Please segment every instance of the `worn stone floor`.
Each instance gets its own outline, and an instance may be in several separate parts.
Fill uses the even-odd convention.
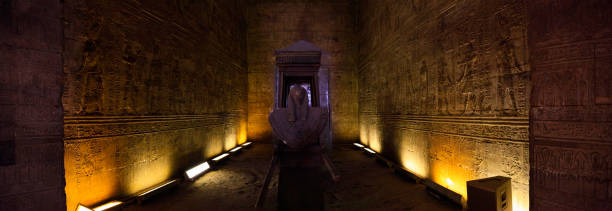
[[[412,183],[394,174],[390,169],[378,164],[374,159],[367,156],[360,151],[355,150],[349,145],[336,145],[331,156],[338,173],[342,176],[340,182],[333,184],[330,179],[329,186],[325,194],[325,210],[332,210],[460,210],[460,208],[446,201],[437,199],[427,193],[424,185]],[[253,206],[269,164],[273,151],[271,145],[256,143],[250,148],[237,155],[233,156],[217,169],[208,173],[192,183],[183,183],[174,189],[158,195],[140,204],[133,204],[126,206],[122,210],[253,210]],[[273,177],[265,204],[265,210],[275,210],[276,200],[277,177]]]

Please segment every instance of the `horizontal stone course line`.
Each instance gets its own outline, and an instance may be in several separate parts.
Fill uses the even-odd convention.
[[[396,126],[392,128],[398,129],[413,130],[426,132],[435,134],[439,134],[452,136],[466,138],[473,139],[477,139],[485,141],[492,141],[508,143],[525,144],[529,144],[529,142],[528,138],[524,140],[511,139],[495,137],[481,136],[470,135],[455,133],[445,132],[432,130],[430,129],[424,129],[412,128],[404,126]]]
[[[374,117],[390,117],[396,119],[410,120],[433,121],[446,121],[454,123],[457,122],[463,122],[493,124],[497,123],[500,124],[508,123],[510,124],[529,125],[529,117],[509,117],[475,116],[436,116],[420,115],[398,114],[377,114],[360,112],[359,114],[363,116]]]
[[[65,135],[64,140],[76,140],[94,138],[112,137],[121,136],[178,130],[216,126],[231,125],[239,119],[240,114],[215,114],[213,115],[179,115],[157,116],[71,116],[66,118],[64,126]]]
[[[224,118],[220,117],[209,117],[208,118],[204,118],[182,119],[158,119],[136,120],[125,119],[111,120],[91,120],[71,122],[67,122],[63,125],[72,127],[74,126],[97,125],[102,125],[125,124],[133,124],[156,123],[170,122],[183,121],[218,121]]]
[[[589,140],[585,140],[573,138],[555,137],[551,137],[535,136],[534,134],[532,143],[539,146],[550,146],[557,147],[560,145],[554,145],[557,143],[563,143],[574,146],[579,143],[581,146],[590,145],[608,146],[612,146],[612,142],[606,142]]]
[[[68,121],[89,120],[99,120],[120,119],[124,120],[131,119],[193,119],[213,117],[239,115],[235,113],[215,113],[213,114],[190,115],[154,115],[146,116],[148,115],[138,116],[64,116],[64,122]]]
[[[397,115],[384,119],[391,122],[381,122],[377,124],[392,127],[390,128],[409,129],[458,136],[465,137],[514,142],[528,142],[529,138],[529,121],[525,118],[509,117],[505,120],[493,120],[483,121],[483,119],[474,119],[473,117],[453,118],[448,117],[444,118],[429,117],[425,116],[420,118],[412,117],[401,117]],[[371,116],[368,118],[381,118],[381,116]],[[412,124],[410,125],[400,125],[402,124]]]
[[[95,136],[89,136],[69,137],[65,137],[64,141],[66,142],[64,143],[76,143],[88,140],[98,139],[102,138],[119,137],[124,136],[143,135],[147,134],[160,133],[172,131],[176,131],[192,129],[201,128],[205,128],[220,127],[225,125],[221,123],[218,124],[214,124],[202,125],[195,127],[176,128],[172,129],[163,130],[159,130],[143,132],[126,133],[118,134],[105,135]]]

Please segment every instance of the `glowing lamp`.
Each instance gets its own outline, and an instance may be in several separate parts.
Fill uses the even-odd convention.
[[[253,142],[251,142],[247,142],[241,145],[243,148],[249,147],[252,143]]]
[[[236,147],[229,151],[230,153],[234,153],[239,152],[242,148],[243,147],[240,146]]]
[[[107,210],[120,205],[123,202],[119,201],[112,201],[107,203],[94,208],[93,207],[93,211],[100,211]]]
[[[224,153],[212,159],[213,161],[218,162],[222,161],[224,159],[230,155],[228,153]]]
[[[99,206],[92,209],[89,208],[81,204],[78,204],[76,211],[102,211],[107,210],[118,206],[123,203],[120,201],[112,201],[110,202],[109,202]]]
[[[359,143],[353,143],[353,145],[359,148],[364,148],[365,146]]]
[[[371,154],[376,154],[376,152],[368,148],[364,148],[365,150],[366,151]]]
[[[169,181],[162,184],[154,187],[142,193],[138,194],[137,198],[138,202],[139,203],[140,203],[148,198],[153,195],[169,188],[177,183],[177,180],[175,179],[170,181]]]
[[[209,169],[210,169],[210,164],[209,166],[208,162],[204,162],[192,168],[188,169],[185,173],[186,177],[190,180],[192,180],[197,177],[199,176]]]
[[[170,181],[165,183],[161,185],[155,187],[138,195],[139,196],[144,196],[157,190],[159,190],[170,185],[175,182],[176,182],[176,180],[172,180]]]
[[[86,207],[80,204],[79,203],[76,209],[76,211],[92,211],[92,209]]]

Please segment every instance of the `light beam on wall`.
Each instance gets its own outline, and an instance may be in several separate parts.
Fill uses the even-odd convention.
[[[448,186],[450,186],[454,185],[454,184],[450,178],[446,178],[446,182]]]

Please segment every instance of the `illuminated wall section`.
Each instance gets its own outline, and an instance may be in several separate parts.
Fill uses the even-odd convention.
[[[64,5],[65,27],[63,104],[64,110],[64,139],[67,210],[74,210],[78,202],[90,206],[114,198],[129,195],[151,187],[173,176],[179,176],[184,169],[198,162],[230,149],[246,140],[246,21],[244,17],[247,11],[243,1],[151,1],[103,1],[95,0],[79,1],[65,0]]]
[[[481,0],[471,1],[442,1],[362,0],[358,15],[359,43],[359,136],[362,142],[420,176],[429,179],[466,197],[466,181],[499,175],[512,177],[513,206],[515,210],[527,210],[529,206],[529,101],[530,89],[528,60],[524,1]]]
[[[329,80],[329,93],[321,93],[329,96],[332,115],[332,128],[334,141],[355,141],[359,135],[358,128],[357,77],[355,72],[356,66],[356,48],[354,28],[355,24],[355,5],[353,0],[328,0],[324,1],[302,0],[285,1],[281,0],[257,0],[249,4],[248,9],[248,90],[248,138],[267,142],[272,135],[272,130],[268,121],[269,114],[274,105],[275,78],[274,65],[274,51],[288,46],[300,40],[309,41],[330,55],[327,63],[323,57],[322,68],[327,68],[329,72],[329,79],[319,78],[320,82]]]

